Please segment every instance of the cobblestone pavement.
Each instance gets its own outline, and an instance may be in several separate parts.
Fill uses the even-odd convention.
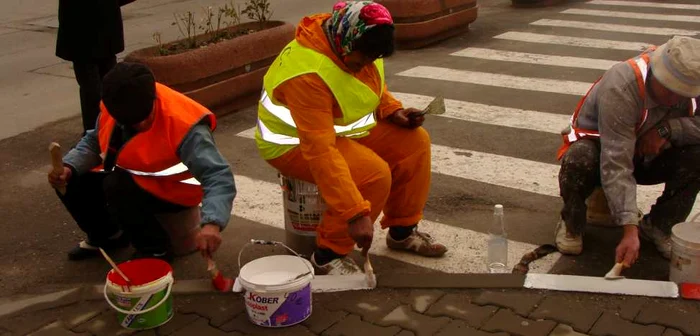
[[[495,335],[545,336],[605,335],[624,336],[675,336],[700,334],[700,306],[696,301],[670,300],[638,297],[521,290],[413,290],[377,289],[373,291],[362,291],[322,294],[314,294],[312,317],[298,325],[279,329],[257,327],[248,321],[241,294],[218,294],[174,295],[175,317],[159,329],[137,332],[123,329],[118,325],[115,313],[102,300],[82,300],[60,307],[20,313],[0,319],[0,335],[192,335],[274,335],[375,336],[470,335],[478,336]]]

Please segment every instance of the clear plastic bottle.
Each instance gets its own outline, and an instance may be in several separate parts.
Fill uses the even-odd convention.
[[[507,262],[508,252],[508,244],[504,217],[503,206],[500,204],[496,204],[494,208],[493,222],[489,230],[487,265],[489,273],[509,273]]]

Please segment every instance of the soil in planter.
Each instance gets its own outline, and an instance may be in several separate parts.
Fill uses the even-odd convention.
[[[174,42],[160,46],[157,50],[159,56],[175,55],[192,49],[203,48],[211,44],[214,44],[225,40],[229,40],[237,37],[242,36],[256,32],[256,30],[250,29],[238,29],[213,33],[215,36],[211,38],[207,38],[203,37],[195,39],[194,47],[190,45],[191,42],[185,39],[180,41]]]
[[[263,23],[257,22],[249,22],[233,26],[209,33],[196,36],[192,41],[186,38],[179,40],[156,46],[147,52],[147,56],[165,56],[179,54],[190,50],[207,47],[208,45],[215,44],[219,42],[232,39],[264,30],[276,27],[282,24],[281,22],[271,21],[267,21]]]

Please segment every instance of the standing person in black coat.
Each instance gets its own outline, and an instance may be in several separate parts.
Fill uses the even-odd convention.
[[[124,50],[124,37],[121,11],[120,7],[134,0],[59,0],[58,16],[59,24],[56,51],[56,55],[62,59],[73,62],[74,73],[80,89],[80,99],[84,132],[95,127],[96,121],[98,116],[102,78],[116,63],[116,55]]]

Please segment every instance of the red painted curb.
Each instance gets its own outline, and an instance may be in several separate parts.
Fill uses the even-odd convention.
[[[136,50],[125,57],[126,61],[142,63],[150,67],[158,81],[188,96],[214,111],[218,116],[231,112],[232,103],[237,108],[246,107],[236,103],[238,99],[250,102],[248,98],[252,95],[259,95],[265,71],[284,46],[294,38],[295,27],[288,23],[277,21],[266,22],[265,29],[205,47],[191,50],[176,55],[157,56],[157,46]],[[259,28],[259,23],[251,22],[228,28],[232,30],[242,28],[253,29]]]

